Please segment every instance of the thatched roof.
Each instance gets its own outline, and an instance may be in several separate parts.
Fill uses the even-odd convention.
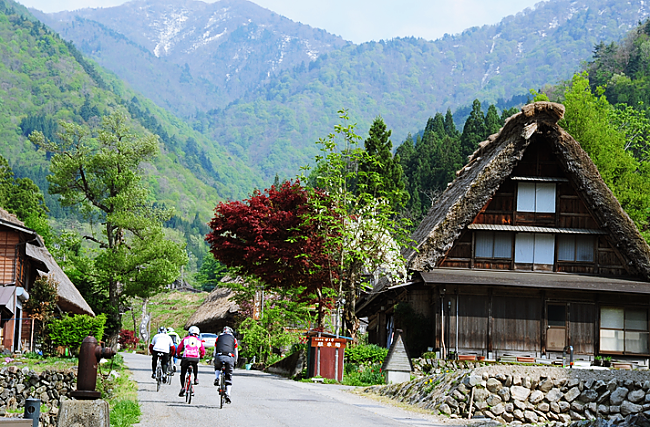
[[[74,285],[56,262],[45,246],[41,247],[27,243],[26,248],[27,256],[43,263],[48,271],[38,271],[40,276],[51,276],[58,284],[58,297],[57,304],[63,311],[78,314],[87,314],[95,317],[95,314],[91,308]]]
[[[219,332],[225,325],[232,326],[232,322],[239,309],[238,304],[232,300],[234,293],[229,287],[215,287],[206,298],[202,304],[191,316],[185,324],[185,330],[193,325],[198,326],[202,332]],[[239,283],[243,283],[243,279],[239,277],[235,279],[225,278],[221,282],[226,283],[232,282]]]
[[[48,275],[53,277],[58,283],[58,299],[57,303],[62,310],[73,313],[95,315],[93,311],[74,285],[61,269],[45,246],[42,239],[35,231],[28,228],[14,215],[1,208],[0,209],[0,225],[8,227],[31,237],[26,245],[26,255],[36,261],[38,265],[38,272],[40,276]]]
[[[470,158],[469,163],[457,173],[457,177],[449,186],[413,234],[416,250],[406,250],[405,255],[410,271],[430,271],[452,246],[454,242],[493,196],[521,159],[530,143],[540,138],[546,142],[556,157],[566,175],[610,240],[624,258],[631,274],[645,280],[650,279],[650,248],[640,234],[635,225],[603,180],[596,167],[587,154],[573,138],[556,124],[564,115],[564,106],[548,102],[538,102],[523,107],[521,112],[511,117],[499,133],[489,137]]]

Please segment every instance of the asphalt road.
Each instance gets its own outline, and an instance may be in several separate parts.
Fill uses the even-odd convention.
[[[236,370],[233,378],[232,403],[219,410],[218,394],[213,384],[214,374],[211,366],[201,365],[199,369],[199,385],[195,387],[195,395],[190,405],[186,404],[184,398],[177,397],[180,387],[179,373],[174,374],[172,385],[163,385],[157,393],[155,381],[151,379],[151,360],[149,356],[125,353],[124,358],[139,386],[138,396],[142,407],[141,427],[171,427],[234,426],[239,425],[273,427],[313,427],[337,426],[372,427],[402,427],[406,426],[431,427],[451,427],[449,420],[421,414],[382,404],[372,399],[348,393],[350,387],[298,382],[258,371]]]

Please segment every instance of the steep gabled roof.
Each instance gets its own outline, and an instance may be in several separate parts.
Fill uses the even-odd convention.
[[[524,106],[521,112],[511,117],[499,133],[491,136],[471,156],[468,164],[457,173],[457,177],[448,187],[420,224],[412,236],[417,250],[407,249],[404,254],[410,271],[430,271],[452,246],[461,233],[474,219],[493,196],[501,185],[511,174],[531,142],[537,138],[543,138],[549,145],[568,179],[573,185],[602,229],[607,232],[608,238],[623,257],[631,274],[647,281],[650,277],[650,248],[603,180],[593,162],[576,141],[557,124],[564,114],[564,106],[548,102],[539,102]]]

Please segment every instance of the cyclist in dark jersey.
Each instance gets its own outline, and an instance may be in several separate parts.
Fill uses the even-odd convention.
[[[237,340],[234,336],[233,331],[229,326],[225,326],[221,335],[217,337],[215,344],[213,357],[215,370],[215,378],[214,385],[218,387],[222,365],[225,365],[226,402],[226,403],[230,403],[231,401],[230,397],[232,385],[232,373],[238,358],[238,344]]]

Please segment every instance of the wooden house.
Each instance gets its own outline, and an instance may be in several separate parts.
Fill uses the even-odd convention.
[[[432,349],[445,356],[451,353],[476,355],[490,358],[513,357],[559,358],[566,346],[572,346],[577,358],[589,359],[596,355],[634,359],[646,365],[649,357],[650,307],[650,248],[600,176],[594,164],[576,141],[557,124],[565,112],[563,105],[541,102],[526,106],[508,120],[500,132],[483,142],[414,232],[415,249],[404,251],[411,277],[407,283],[381,286],[362,297],[358,304],[358,315],[369,317],[370,341],[385,345],[393,327],[409,330],[394,317],[394,305],[404,301],[433,324],[427,339]]]
[[[34,340],[34,320],[23,314],[22,303],[28,300],[30,287],[37,278],[46,275],[53,277],[58,282],[58,291],[57,306],[61,312],[94,315],[93,311],[47,250],[41,238],[35,231],[28,228],[13,215],[0,208],[0,344],[2,349],[12,351],[32,349]]]

